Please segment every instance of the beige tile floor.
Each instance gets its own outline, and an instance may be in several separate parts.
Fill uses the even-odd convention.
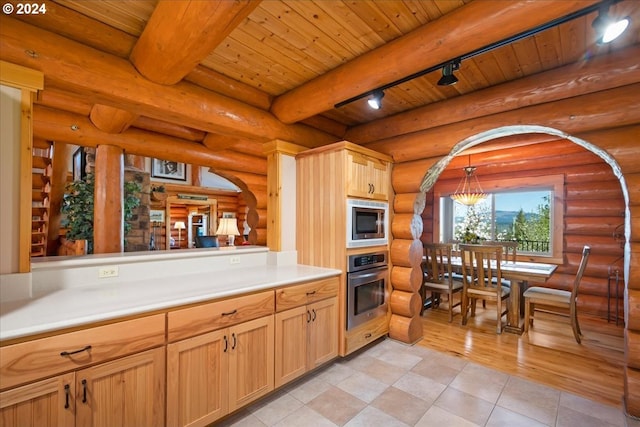
[[[296,427],[334,426],[357,427],[434,426],[438,427],[475,426],[518,426],[599,427],[617,426],[640,427],[640,422],[626,418],[621,410],[568,393],[490,369],[468,361],[418,346],[409,346],[387,339],[360,352],[313,373],[215,425],[241,427]]]

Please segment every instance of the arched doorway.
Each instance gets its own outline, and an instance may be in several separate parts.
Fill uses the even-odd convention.
[[[524,138],[532,134],[549,135],[577,145],[604,161],[616,179],[624,200],[624,216],[622,220],[624,224],[624,285],[626,290],[629,283],[631,264],[630,236],[631,232],[630,197],[629,188],[617,159],[599,145],[589,142],[588,138],[578,138],[553,128],[538,126],[507,126],[470,136],[452,146],[450,152],[440,157],[413,161],[411,165],[403,164],[394,180],[394,188],[396,192],[395,210],[396,214],[393,226],[394,238],[399,240],[392,243],[392,252],[396,252],[396,256],[403,255],[402,259],[397,263],[398,271],[392,273],[392,284],[395,289],[410,289],[407,283],[420,275],[412,270],[419,270],[419,264],[415,260],[415,251],[419,250],[423,224],[421,216],[425,206],[425,193],[431,189],[440,176],[456,155],[463,154],[467,150],[485,143],[490,143],[500,138],[520,135]],[[414,174],[423,173],[420,182],[405,183],[409,170]],[[397,288],[394,281],[402,281]],[[410,326],[411,322],[405,321],[401,323]],[[625,293],[625,306],[629,304]],[[389,334],[393,333],[392,325]],[[423,168],[420,173],[417,168]]]

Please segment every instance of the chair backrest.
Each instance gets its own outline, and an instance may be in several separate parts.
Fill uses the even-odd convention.
[[[463,281],[466,288],[487,288],[497,286],[497,292],[500,292],[502,281],[501,269],[502,253],[502,246],[494,246],[466,244],[460,244],[460,250],[461,256]]]
[[[423,243],[424,257],[423,267],[424,279],[425,282],[440,283],[452,282],[452,269],[451,265],[452,251],[452,245],[444,243]]]
[[[204,248],[217,247],[219,246],[217,236],[196,236],[195,239],[195,244],[196,248]]]
[[[501,246],[503,249],[503,260],[514,263],[516,262],[518,242],[516,241],[487,241],[482,243],[491,246]]]
[[[590,253],[590,246],[585,245],[582,252],[582,257],[574,281],[573,288],[571,294],[571,303],[574,304],[577,298],[578,290],[581,280],[587,265],[588,260]]]

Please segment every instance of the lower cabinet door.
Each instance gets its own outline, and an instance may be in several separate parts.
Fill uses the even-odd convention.
[[[309,323],[308,370],[313,369],[337,357],[338,353],[338,319],[337,298],[334,297],[306,306],[311,315],[311,322]]]
[[[164,425],[165,378],[164,347],[146,351],[81,370],[76,372],[76,427],[102,427],[125,426],[152,427]]]
[[[230,342],[229,363],[229,384],[228,388],[229,404],[229,411],[231,412],[274,390],[274,316],[270,315],[230,327],[228,333]]]
[[[74,427],[75,423],[74,380],[74,373],[68,373],[5,391],[0,394],[0,426],[7,427],[52,427],[56,426],[63,427]]]
[[[228,353],[230,349],[230,345],[227,335],[228,329],[208,333],[167,345],[167,427],[190,426],[205,426],[222,417],[228,413],[228,399],[227,395],[228,373]]]
[[[280,312],[275,314],[275,386],[279,387],[304,374],[307,370],[307,331],[308,325],[311,320],[310,314],[306,306],[302,306]]]

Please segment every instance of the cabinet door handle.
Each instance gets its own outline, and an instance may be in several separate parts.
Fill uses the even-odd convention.
[[[237,313],[237,309],[232,310],[234,311],[228,312],[224,312],[220,315],[223,316],[230,316]]]
[[[312,317],[312,321],[315,321],[316,317],[316,313],[315,309],[312,309],[313,316]]]
[[[65,356],[69,356],[80,353],[82,352],[91,350],[92,346],[90,345],[88,345],[84,347],[84,348],[72,351],[64,351],[60,353],[60,356],[65,357]]]
[[[84,378],[81,382],[83,389],[83,396],[82,403],[87,403],[87,380],[85,379]]]
[[[232,333],[233,344],[232,345],[232,349],[233,351],[236,347],[237,342],[235,333]]]
[[[307,323],[310,323],[311,319],[311,314],[309,310],[306,311],[307,317]]]
[[[228,340],[226,335],[223,336],[224,342],[224,347],[223,352],[227,352],[228,348]]]
[[[375,192],[375,185],[373,184],[371,184],[371,194],[374,194]]]
[[[70,386],[71,385],[67,384],[64,386],[65,398],[65,403],[64,408],[67,409],[69,408],[70,390]]]

